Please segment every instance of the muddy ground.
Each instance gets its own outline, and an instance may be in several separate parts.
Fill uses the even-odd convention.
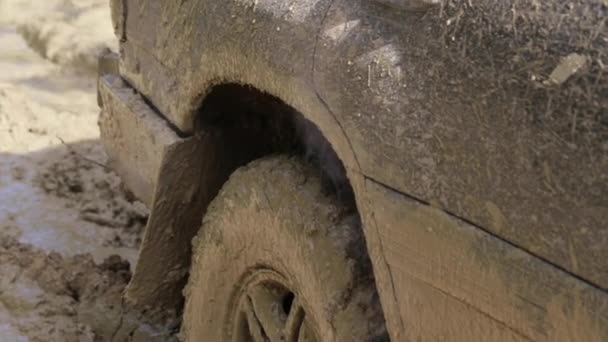
[[[111,28],[107,0],[56,0],[42,1],[20,0],[0,0],[0,341],[107,341],[113,336],[120,340],[136,335],[141,326],[134,323],[126,330],[120,294],[130,278],[130,270],[137,258],[137,250],[148,213],[147,207],[131,198],[123,189],[120,179],[105,166],[106,158],[99,140],[94,66],[97,52],[105,47],[116,48]]]

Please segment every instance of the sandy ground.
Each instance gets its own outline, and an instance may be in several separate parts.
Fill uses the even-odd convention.
[[[105,341],[119,330],[121,315],[112,311],[120,309],[120,293],[130,278],[130,269],[137,257],[137,249],[147,217],[147,210],[144,205],[129,198],[122,189],[120,179],[105,166],[106,157],[99,141],[94,68],[95,55],[102,47],[115,47],[106,0],[50,0],[40,1],[0,0],[0,341]],[[95,309],[102,306],[109,310],[102,312]],[[102,322],[91,325],[90,320]]]

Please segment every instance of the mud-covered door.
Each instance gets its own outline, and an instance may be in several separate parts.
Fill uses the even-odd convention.
[[[316,89],[341,122],[356,152],[359,163],[368,178],[465,219],[534,255],[605,290],[608,286],[608,195],[608,98],[608,79],[603,77],[601,56],[607,51],[603,18],[607,8],[598,1],[574,1],[570,7],[559,6],[559,1],[538,2],[532,1],[482,1],[471,5],[466,1],[446,1],[443,6],[420,12],[396,7],[397,1],[356,1],[336,0],[327,14],[316,50],[314,80]]]

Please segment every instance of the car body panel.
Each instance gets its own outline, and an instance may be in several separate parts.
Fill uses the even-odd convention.
[[[550,20],[533,24],[521,23],[517,29],[531,37],[517,39],[498,15],[514,6],[490,1],[478,2],[469,14],[461,13],[459,21],[474,21],[476,15],[495,15],[496,24],[480,27],[481,33],[503,42],[473,44],[465,41],[472,32],[454,34],[456,42],[447,45],[442,34],[449,33],[438,14],[416,15],[387,13],[386,9],[356,1],[336,0],[326,18],[315,57],[315,86],[346,131],[365,176],[468,220],[517,245],[604,288],[608,287],[608,153],[604,145],[608,142],[607,108],[608,80],[583,75],[555,89],[511,71],[525,68],[527,63],[542,63],[553,69],[560,61],[559,51],[568,54],[573,51],[590,56],[607,45],[599,37],[585,50],[576,45],[577,34],[583,25],[562,20],[561,26]],[[592,101],[568,112],[548,108],[545,102],[561,96],[563,106],[571,102]],[[574,115],[582,119],[584,115],[592,115],[590,127],[573,132],[570,121]],[[521,44],[533,44],[531,51],[545,47],[548,52],[524,57]],[[602,25],[601,15],[604,11],[587,17],[592,26]],[[554,7],[545,6],[545,16],[558,16]],[[589,98],[572,95],[573,89],[584,89]],[[528,99],[519,93],[526,87],[532,88]],[[601,84],[585,87],[585,82],[596,81]],[[573,6],[600,9],[576,2]],[[483,61],[475,59],[482,51],[485,55]],[[526,57],[538,57],[539,61],[525,61]],[[466,55],[455,61],[454,53]],[[531,107],[529,101],[536,101],[539,105]],[[465,52],[453,51],[464,46]],[[511,50],[505,51],[502,45],[508,45]],[[553,34],[544,36],[545,29]],[[488,63],[499,65],[493,68]]]
[[[475,339],[509,341],[569,341],[573,340],[604,341],[608,336],[608,299],[604,292],[564,272],[494,236],[444,212],[367,179],[362,181],[365,187],[359,202],[371,256],[375,257],[374,270],[392,340],[442,339],[467,340]],[[226,176],[224,169],[231,159],[217,153],[226,142],[220,136],[206,135],[181,138],[129,87],[116,74],[100,77],[100,91],[103,107],[100,123],[104,142],[108,144],[109,157],[119,165],[117,169],[128,187],[136,190],[141,182],[152,184],[154,195],[151,204],[151,213],[133,277],[125,293],[126,302],[137,307],[171,308],[180,303],[180,294],[189,265],[190,241],[197,231],[201,217],[223,181],[214,178]],[[130,176],[129,165],[147,169],[139,178]]]
[[[498,251],[512,249],[534,261],[513,260],[489,247],[483,250],[494,259],[486,267],[500,269],[517,268],[530,262],[552,274],[548,279],[534,269],[508,273],[512,279],[493,275],[486,286],[506,289],[540,279],[540,283],[563,282],[554,296],[563,308],[579,298],[563,294],[581,286],[592,296],[582,304],[586,325],[592,312],[605,321],[608,256],[608,161],[605,80],[601,75],[606,43],[603,17],[607,10],[602,1],[573,1],[568,8],[554,2],[484,0],[471,5],[468,1],[450,0],[427,12],[402,10],[367,0],[285,0],[185,1],[175,2],[124,0],[125,19],[121,47],[121,76],[184,135],[193,132],[198,108],[213,86],[232,82],[246,84],[282,99],[318,126],[344,163],[365,222],[364,228],[392,338],[399,340],[412,314],[407,290],[429,294],[444,278],[432,279],[424,286],[415,285],[406,267],[413,261],[399,250],[411,244],[407,219],[409,199],[472,224],[466,227],[497,243]],[[449,291],[445,301],[432,304],[454,308],[453,315],[475,308],[468,317],[489,314],[488,331],[500,331],[495,322],[526,327],[502,336],[540,338],[558,328],[535,330],[522,321],[531,307],[511,299],[519,295],[545,309],[552,301],[539,292],[543,287],[533,287],[524,291],[507,292],[507,303],[497,312],[467,294]],[[451,245],[440,238],[441,246],[468,257],[476,247],[473,243]],[[585,56],[584,63],[564,74],[557,69],[571,56]],[[393,203],[372,192],[369,187],[391,189]],[[489,291],[488,300],[498,300],[501,292]],[[449,288],[460,286],[458,280],[440,285]],[[552,313],[547,324],[562,322]],[[440,267],[449,268],[458,266],[443,260]],[[510,311],[517,313],[512,320],[503,321]],[[383,206],[395,208],[396,213],[385,213]],[[469,261],[469,267],[480,267],[477,261]],[[588,104],[567,107],[568,102]],[[397,215],[393,220],[377,217]],[[469,309],[456,308],[464,303]]]
[[[392,341],[605,341],[608,337],[608,300],[604,292],[577,279],[573,278],[503,241],[445,213],[441,210],[414,200],[368,179],[366,183],[367,200],[375,205],[370,224],[382,227],[380,237],[393,280],[404,328],[399,331],[392,331]]]
[[[123,71],[129,81],[140,90],[182,131],[191,131],[196,107],[213,84],[234,81],[250,84],[279,97],[307,115],[317,115],[318,110],[306,107],[310,99],[318,96],[333,117],[319,120],[332,121],[352,145],[356,160],[344,161],[352,168],[360,167],[366,176],[473,222],[541,257],[604,288],[608,287],[608,249],[604,248],[608,242],[608,158],[605,121],[606,98],[594,93],[591,97],[591,110],[600,111],[595,126],[574,135],[555,129],[565,118],[538,120],[536,111],[548,109],[542,106],[528,108],[526,100],[507,85],[498,87],[493,81],[502,72],[525,67],[525,63],[505,66],[489,75],[488,63],[503,63],[523,57],[513,53],[487,51],[486,65],[470,57],[468,65],[456,64],[450,57],[454,46],[445,45],[446,28],[439,14],[400,13],[365,1],[192,1],[179,4],[129,0],[128,5],[127,38]],[[551,19],[534,24],[544,30],[562,30],[551,36],[538,35],[521,41],[521,45],[537,37],[540,45],[563,44],[544,40],[567,34],[574,24],[558,27]],[[498,16],[511,7],[488,0],[479,4],[479,10],[459,19],[472,21],[479,13]],[[515,39],[505,22],[498,22],[485,33],[498,39]],[[567,90],[586,80],[561,85],[566,90],[541,90],[553,96],[568,95]],[[557,66],[562,56],[546,53],[544,63]],[[575,6],[605,13],[606,8],[576,2]],[[591,41],[586,51],[589,56],[602,47],[601,42]],[[591,26],[600,24],[601,14],[587,16]],[[546,15],[550,18],[560,15],[554,7],[548,7]],[[601,80],[595,91],[604,90],[606,81]],[[572,44],[561,49],[567,52],[578,47]],[[521,31],[533,31],[523,22]]]

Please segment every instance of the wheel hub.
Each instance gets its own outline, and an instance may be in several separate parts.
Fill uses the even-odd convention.
[[[237,291],[233,299],[234,306],[233,313],[227,322],[226,331],[232,333],[225,341],[242,342],[314,342],[319,341],[310,321],[298,296],[291,290],[285,278],[273,270],[257,270],[247,277]]]

